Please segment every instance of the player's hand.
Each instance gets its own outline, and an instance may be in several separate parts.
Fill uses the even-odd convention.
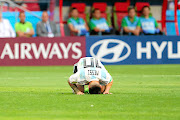
[[[78,94],[76,95],[83,95],[84,93],[80,91],[76,93]]]
[[[109,93],[109,91],[104,91],[103,95],[104,94],[111,94],[113,93]]]

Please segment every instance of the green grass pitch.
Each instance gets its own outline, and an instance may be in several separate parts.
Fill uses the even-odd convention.
[[[93,119],[110,120],[110,119],[117,120],[180,120],[180,65],[123,65],[119,66],[105,66],[114,79],[114,83],[111,90],[112,95],[90,95],[88,94],[80,96],[73,94],[71,88],[68,86],[67,81],[68,77],[72,74],[72,66],[36,67],[0,67],[0,120],[60,120],[58,119],[66,120],[70,119],[75,120]]]

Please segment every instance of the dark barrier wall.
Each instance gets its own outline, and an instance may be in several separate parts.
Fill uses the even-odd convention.
[[[85,37],[68,37],[48,38],[42,38],[39,37],[35,38],[24,38],[4,39],[0,39],[0,66],[19,66],[23,65],[28,66],[34,66],[41,65],[45,66],[50,65],[71,65],[77,62],[80,58],[85,56],[86,52],[85,41]]]
[[[93,6],[91,5],[95,2],[104,2],[108,4],[109,6],[113,6],[115,2],[125,2],[128,0],[63,0],[63,6],[68,6],[72,4],[73,3],[77,3],[82,2],[89,6]],[[130,5],[134,6],[136,2],[149,2],[151,6],[152,5],[162,5],[163,4],[163,0],[130,0]],[[59,4],[59,0],[56,1],[57,7]]]
[[[140,37],[132,36],[109,36],[99,37],[95,36],[95,37],[91,36],[86,38],[86,56],[91,56],[95,57],[99,59],[105,64],[179,64],[180,62],[180,37],[176,36],[138,36]]]

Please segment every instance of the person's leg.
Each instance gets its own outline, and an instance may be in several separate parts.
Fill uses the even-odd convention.
[[[84,85],[77,85],[76,83],[77,88],[82,92],[84,93]]]
[[[84,93],[84,85],[79,85],[75,84],[75,85],[78,89],[80,91]],[[75,93],[75,92],[72,88],[72,92]]]
[[[98,32],[95,32],[93,29],[90,33],[90,35],[98,35]]]
[[[114,33],[113,29],[111,29],[108,31],[102,32],[102,35],[112,35]]]
[[[129,35],[129,33],[127,33],[124,31],[123,30],[123,35]]]
[[[68,83],[71,87],[73,92],[73,93],[77,93],[74,91],[74,87],[73,89],[72,86],[75,86],[76,90],[76,91],[80,91],[84,93],[84,85],[79,85],[77,84],[78,80],[77,82],[79,76],[79,72],[74,73],[76,74],[71,75],[68,81]]]
[[[160,32],[155,35],[164,35],[164,33],[160,31]]]

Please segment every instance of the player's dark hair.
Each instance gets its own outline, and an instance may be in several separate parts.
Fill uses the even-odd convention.
[[[89,93],[92,94],[100,94],[101,92],[101,87],[98,85],[94,85],[89,88]]]
[[[75,10],[77,10],[77,8],[74,8],[74,7],[70,9],[70,13]]]
[[[145,8],[148,8],[150,11],[150,7],[148,6],[144,6],[141,10],[141,14],[143,12]]]
[[[135,7],[128,7],[128,14],[132,9],[135,10],[136,13],[136,11]]]

